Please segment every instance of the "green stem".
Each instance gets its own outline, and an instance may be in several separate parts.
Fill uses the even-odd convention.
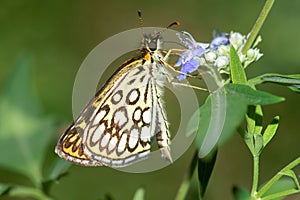
[[[242,51],[243,55],[244,53],[245,55],[250,48],[257,36],[268,14],[271,9],[273,4],[274,4],[275,0],[266,0],[265,4],[258,18],[255,23],[250,32],[250,34]]]
[[[269,189],[272,185],[284,175],[285,174],[281,172],[283,172],[291,169],[300,164],[300,157],[299,157],[293,161],[281,170],[271,179],[257,192],[257,196],[260,197]]]
[[[198,156],[198,152],[196,151],[193,157],[188,173],[185,175],[184,179],[179,188],[177,194],[175,198],[175,200],[184,200],[187,193],[189,189],[191,181],[192,178],[197,165]]]
[[[253,180],[251,192],[251,199],[256,199],[256,195],[258,186],[259,174],[259,155],[254,155],[253,158]]]
[[[180,187],[175,198],[175,200],[184,200],[189,188],[190,184],[190,180],[187,175],[186,177],[185,175],[185,178],[181,185],[180,186]]]
[[[299,157],[290,163],[285,167],[280,171],[285,171],[293,168],[300,164],[300,157]]]

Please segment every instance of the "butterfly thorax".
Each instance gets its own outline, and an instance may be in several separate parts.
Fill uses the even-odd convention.
[[[162,86],[160,83],[164,82],[168,80],[172,80],[173,75],[171,73],[169,69],[165,67],[164,56],[162,53],[163,40],[160,34],[160,32],[153,32],[155,33],[148,34],[144,34],[142,42],[142,46],[141,51],[142,49],[143,59],[145,60],[145,64],[149,66],[151,71],[153,71],[153,76],[159,81],[158,84]]]
[[[164,58],[163,57],[161,53],[161,51],[163,42],[162,37],[161,37],[159,32],[155,32],[151,34],[144,34],[142,42],[142,51],[146,52],[144,58],[149,59],[153,59],[150,61],[154,62],[154,60],[158,61]]]

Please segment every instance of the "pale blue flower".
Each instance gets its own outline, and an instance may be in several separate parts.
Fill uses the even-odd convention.
[[[219,46],[223,45],[228,46],[230,44],[229,35],[226,33],[221,33],[219,34],[215,37],[213,39],[210,44],[210,48],[213,50],[217,49]]]
[[[201,65],[200,58],[207,50],[209,46],[209,44],[205,43],[196,42],[192,36],[192,35],[185,31],[182,31],[182,38],[180,34],[176,34],[181,42],[185,46],[189,49],[183,52],[174,66],[177,67],[181,65],[182,66],[180,72],[184,73],[185,74],[180,74],[178,77],[179,82],[180,81],[186,78],[186,74],[189,74],[197,70],[200,65]]]

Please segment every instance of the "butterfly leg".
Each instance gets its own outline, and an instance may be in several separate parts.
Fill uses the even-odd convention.
[[[186,50],[183,49],[172,49],[168,50],[168,51],[164,57],[163,60],[167,62],[171,53],[174,54],[180,54]]]
[[[194,78],[201,79],[201,77],[202,75],[208,73],[206,72],[202,72],[196,75],[193,75],[185,73],[175,69],[175,68],[168,63],[164,60],[161,60],[165,66],[166,66],[174,72],[178,74],[182,74],[188,77]]]
[[[165,112],[160,99],[158,99],[158,105],[159,109],[157,111],[157,122],[155,132],[157,143],[160,150],[160,154],[162,158],[172,163],[173,162],[170,151],[170,136],[168,124]]]
[[[207,91],[209,92],[211,91],[205,88],[203,88],[196,86],[184,83],[174,82],[170,82],[174,85],[176,85],[186,87],[195,89],[203,91]]]

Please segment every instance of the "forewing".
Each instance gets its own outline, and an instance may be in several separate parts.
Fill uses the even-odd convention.
[[[157,142],[161,152],[162,157],[172,162],[172,160],[169,149],[169,140],[170,138],[166,116],[161,98],[163,91],[164,74],[158,70],[164,67],[156,61],[147,61],[140,59],[131,62],[121,67],[100,90],[85,108],[71,127],[65,133],[60,139],[56,148],[56,152],[65,159],[80,165],[91,166],[99,166],[103,165],[115,167],[123,167],[145,158],[149,155],[151,146],[151,138],[156,135]]]
[[[150,142],[151,138],[154,134],[155,130],[151,125],[153,119],[153,98],[152,90],[154,87],[152,80],[151,66],[143,64],[142,59],[131,63],[123,67],[116,73],[110,79],[89,103],[79,116],[75,122],[65,133],[60,139],[56,148],[56,152],[62,157],[77,164],[94,166],[103,165],[119,167],[128,165],[136,161],[147,157],[150,152],[151,147]]]
[[[92,117],[90,122],[85,130],[83,137],[83,141],[86,145],[86,147],[93,157],[93,158],[106,165],[116,167],[126,166],[136,161],[147,157],[150,152],[151,144],[151,137],[155,134],[155,130],[151,125],[156,122],[153,119],[153,102],[152,89],[154,86],[152,81],[153,77],[151,71],[151,66],[143,65],[139,63],[137,67],[131,70],[126,75],[121,77],[105,95],[103,99],[99,104],[99,108],[96,114]]]

